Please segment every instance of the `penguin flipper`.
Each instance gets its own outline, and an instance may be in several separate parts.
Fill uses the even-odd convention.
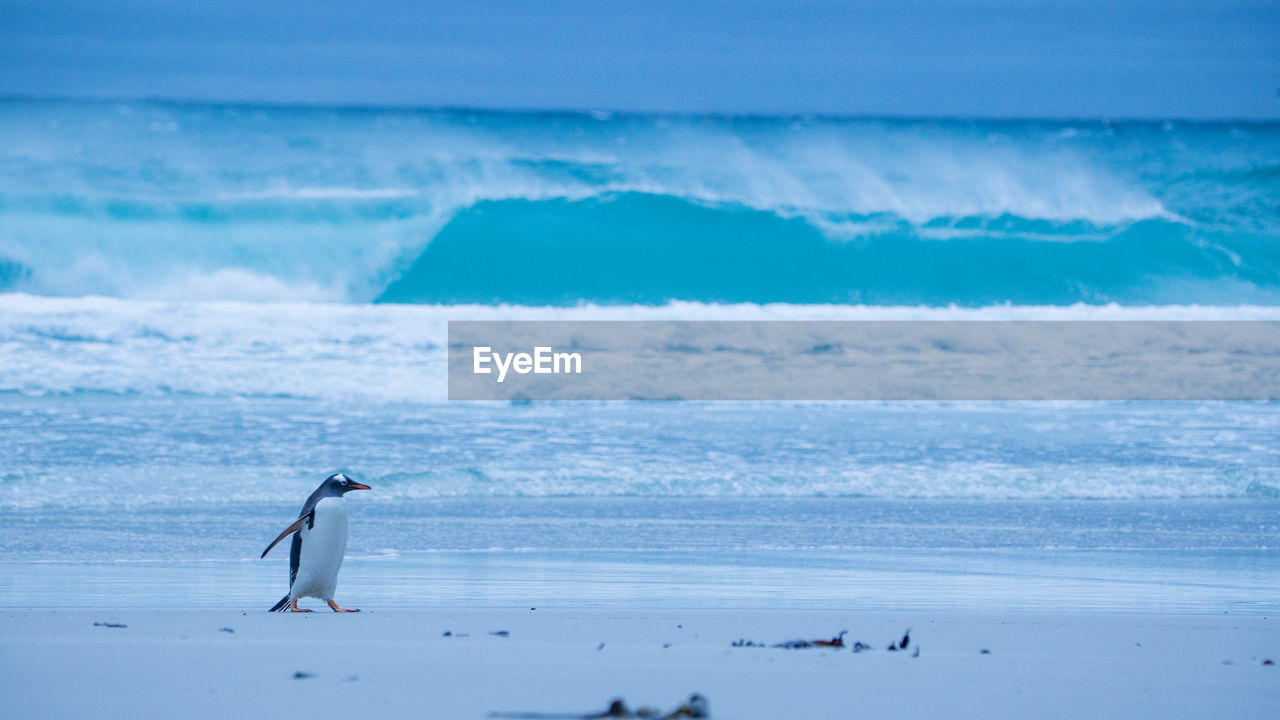
[[[301,540],[301,535],[295,532],[291,543],[290,564],[290,592],[280,599],[268,612],[274,612],[289,610],[289,605],[292,598],[292,588],[296,578],[300,562]],[[306,519],[305,515],[299,522]]]
[[[313,516],[311,512],[300,517],[277,536],[267,547],[261,554],[260,559],[265,557],[268,552],[277,544],[286,537],[293,533],[297,532],[308,519]]]
[[[289,586],[291,591],[297,576],[298,571],[300,564],[301,548],[302,542],[300,533],[295,533],[292,540],[290,555],[290,563]]]

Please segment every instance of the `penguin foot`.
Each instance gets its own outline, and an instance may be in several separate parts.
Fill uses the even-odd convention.
[[[313,611],[305,608],[299,608],[297,604],[297,599],[292,599],[289,607],[291,612],[301,612],[308,613]]]
[[[335,612],[360,612],[360,609],[343,608],[336,603],[336,602],[332,600],[328,600],[327,603],[331,609]]]

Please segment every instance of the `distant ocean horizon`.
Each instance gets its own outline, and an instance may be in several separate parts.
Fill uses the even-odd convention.
[[[234,95],[207,97],[143,93],[54,93],[0,92],[0,103],[137,104],[223,108],[418,113],[429,112],[492,114],[560,115],[591,115],[598,119],[619,116],[637,116],[679,118],[767,118],[858,121],[871,120],[900,121],[981,122],[1092,122],[1220,124],[1278,124],[1280,120],[1264,116],[1238,115],[1123,114],[1113,113],[1017,113],[901,112],[793,110],[774,111],[717,109],[691,110],[633,107],[612,104],[584,105],[532,105],[489,103],[385,101],[369,100],[279,100]]]

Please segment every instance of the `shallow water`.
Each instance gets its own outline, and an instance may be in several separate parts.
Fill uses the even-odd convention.
[[[1280,501],[1267,499],[1088,501],[665,498],[462,498],[383,504],[351,499],[352,537],[339,595],[353,604],[371,606],[529,606],[1108,610],[1270,613],[1280,610],[1280,546],[1275,543]],[[287,507],[217,507],[199,509],[91,510],[76,514],[45,510],[7,510],[5,558],[0,579],[0,602],[9,607],[68,607],[269,606],[287,586],[287,552],[258,560],[260,549],[292,515]]]
[[[499,403],[387,403],[267,398],[115,395],[83,393],[37,397],[0,395],[0,425],[7,455],[0,481],[0,510],[197,509],[211,505],[242,507],[273,505],[286,518],[329,472],[347,471],[377,487],[364,501],[380,505],[445,498],[599,497],[815,498],[820,497],[1018,499],[1280,498],[1280,406],[1274,403],[582,403],[511,405]]]
[[[1280,416],[1274,403],[688,403],[504,404],[349,402],[333,399],[78,392],[30,397],[8,392],[0,405],[5,470],[0,477],[0,605],[9,607],[196,606],[267,608],[286,590],[287,552],[257,558],[327,472],[346,471],[375,487],[350,496],[351,540],[339,596],[354,606],[579,606],[1107,610],[1274,613],[1280,611],[1280,453],[1275,443]]]

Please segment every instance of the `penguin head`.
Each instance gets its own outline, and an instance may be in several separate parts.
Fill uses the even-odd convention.
[[[347,492],[354,490],[371,490],[370,486],[354,481],[344,474],[338,473],[327,478],[324,484],[328,493],[341,496]]]

